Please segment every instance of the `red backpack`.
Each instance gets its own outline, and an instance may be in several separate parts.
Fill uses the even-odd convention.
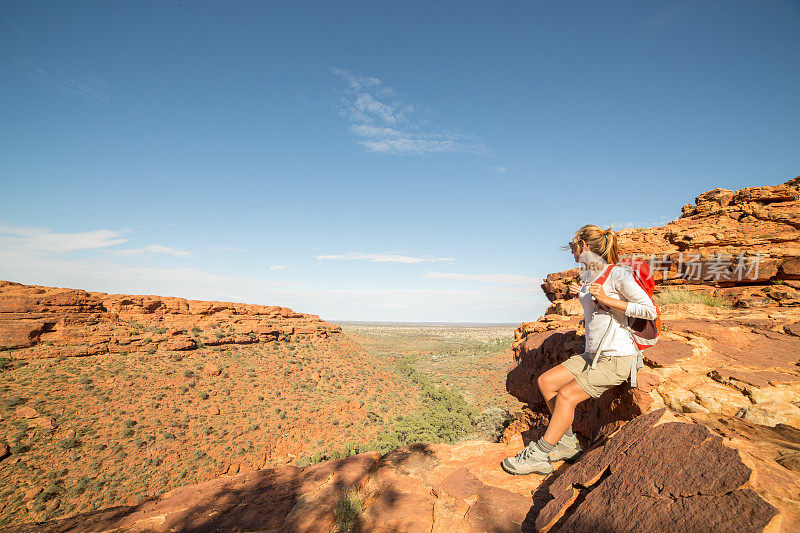
[[[627,323],[623,323],[622,327],[630,333],[637,349],[637,357],[631,372],[631,387],[637,387],[636,370],[644,366],[641,351],[654,345],[658,340],[661,330],[661,313],[660,309],[653,299],[655,283],[647,262],[643,260],[627,259],[620,260],[617,264],[631,267],[634,278],[637,283],[648,295],[656,308],[657,316],[653,321],[641,318],[627,317]],[[593,283],[603,284],[610,274],[615,264],[609,264],[604,271]],[[598,307],[610,313],[611,309],[597,301]],[[598,349],[597,355],[602,351]]]

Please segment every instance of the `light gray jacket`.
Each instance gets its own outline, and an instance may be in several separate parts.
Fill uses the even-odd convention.
[[[624,356],[636,353],[636,347],[631,336],[621,325],[627,323],[626,316],[654,320],[657,315],[656,308],[649,296],[635,280],[630,265],[615,265],[603,285],[603,290],[609,296],[628,302],[626,310],[610,309],[617,319],[612,319],[608,312],[598,308],[588,288],[603,273],[586,270],[582,273],[584,280],[579,292],[578,297],[584,311],[586,338],[586,352],[595,353],[601,340],[609,325],[609,321],[613,321],[601,355],[616,356]]]

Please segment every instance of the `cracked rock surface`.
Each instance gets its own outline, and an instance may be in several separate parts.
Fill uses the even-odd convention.
[[[639,417],[625,425],[621,430],[586,452],[579,462],[556,479],[548,488],[551,498],[535,518],[535,530],[545,532],[557,529],[573,532],[624,531],[674,531],[697,532],[762,531],[780,512],[748,484],[753,471],[742,460],[737,449],[725,445],[724,440],[703,425],[679,421],[663,409]],[[794,487],[800,486],[794,478]]]

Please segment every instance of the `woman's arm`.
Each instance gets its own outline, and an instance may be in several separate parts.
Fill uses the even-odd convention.
[[[657,315],[656,308],[651,299],[641,286],[635,281],[630,271],[621,271],[616,279],[618,292],[627,300],[627,302],[610,296],[605,293],[600,284],[594,283],[590,286],[589,291],[600,303],[612,308],[624,311],[626,316],[651,320],[655,319]]]

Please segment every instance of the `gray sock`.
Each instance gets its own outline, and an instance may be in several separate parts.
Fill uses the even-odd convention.
[[[575,437],[571,426],[570,426],[565,433],[564,436],[571,438]]]
[[[536,442],[536,446],[543,452],[548,455],[555,447],[555,446],[545,441],[543,437]]]

